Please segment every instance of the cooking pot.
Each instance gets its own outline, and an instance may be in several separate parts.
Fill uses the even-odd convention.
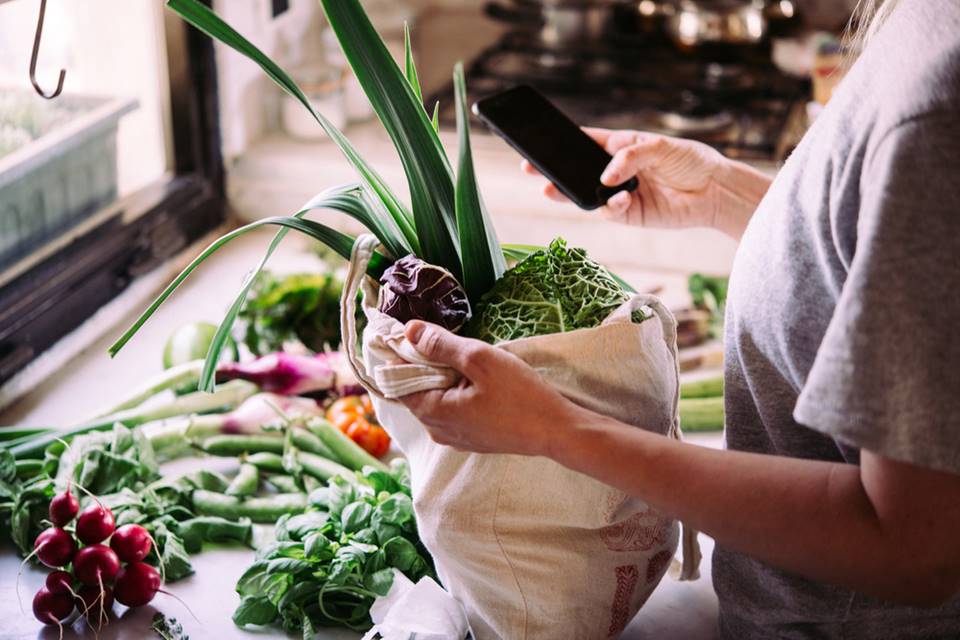
[[[696,47],[707,44],[740,45],[755,45],[765,40],[769,34],[771,24],[781,23],[793,18],[795,12],[792,0],[673,0],[672,8],[664,8],[666,33],[675,43],[686,48]],[[647,0],[648,5],[653,0]]]
[[[490,16],[501,21],[536,29],[540,43],[547,48],[559,49],[568,45],[602,40],[606,34],[614,15],[614,8],[628,6],[630,0],[513,0],[513,5],[506,5],[499,2],[488,2],[485,6],[485,12]]]
[[[561,49],[567,46],[603,40],[614,24],[632,15],[641,33],[665,33],[681,48],[694,48],[703,45],[755,45],[766,39],[771,29],[789,21],[795,15],[793,0],[512,0],[512,4],[504,4],[505,0],[497,0],[485,4],[485,12],[495,19],[535,30],[542,45],[548,48]]]

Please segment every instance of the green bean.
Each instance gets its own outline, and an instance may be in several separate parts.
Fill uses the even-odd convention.
[[[293,476],[280,474],[269,475],[266,481],[280,492],[283,493],[294,493],[302,491]]]
[[[282,457],[275,453],[263,452],[259,452],[245,456],[244,460],[249,463],[254,465],[260,470],[270,472],[283,473],[284,469]]]
[[[236,456],[246,453],[264,452],[277,453],[283,453],[283,440],[277,435],[218,435],[203,440],[199,446],[206,453],[217,456]]]
[[[327,480],[332,477],[338,475],[343,477],[349,481],[355,482],[355,474],[349,469],[337,463],[322,457],[306,452],[301,451],[297,455],[297,459],[305,473],[322,480]]]
[[[17,479],[24,479],[31,478],[39,474],[43,466],[43,461],[34,459],[29,459],[27,460],[18,460],[15,462],[16,476]]]
[[[325,486],[325,482],[323,482],[314,477],[309,475],[305,475],[302,479],[303,481],[304,489],[308,494],[318,488]]]
[[[322,440],[308,430],[301,428],[292,428],[292,439],[293,443],[298,449],[312,453],[337,462],[341,462],[335,454]]]
[[[325,420],[319,418],[311,420],[306,423],[307,428],[315,435],[330,449],[335,453],[338,460],[344,465],[353,470],[360,470],[365,466],[371,466],[379,470],[387,470],[387,466],[369,454],[336,427]]]
[[[254,497],[241,500],[239,498],[202,490],[195,490],[192,494],[192,500],[195,511],[203,515],[217,516],[231,520],[246,517],[257,523],[273,523],[284,514],[298,514],[304,511],[307,506],[306,494],[300,493],[285,493],[264,497]]]
[[[257,490],[259,482],[259,470],[254,464],[244,463],[237,474],[230,483],[225,492],[227,496],[246,496],[253,495]]]
[[[308,494],[308,502],[313,506],[325,510],[329,510],[330,495],[330,491],[329,487],[320,487],[315,489]]]
[[[202,469],[190,474],[189,478],[195,483],[197,487],[206,490],[222,493],[229,487],[230,481],[223,474],[210,470]]]

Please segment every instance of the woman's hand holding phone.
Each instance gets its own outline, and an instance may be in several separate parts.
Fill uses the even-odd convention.
[[[652,228],[713,227],[738,239],[771,182],[769,177],[743,163],[730,160],[708,145],[693,141],[637,131],[584,128],[585,132],[614,157],[602,175],[601,182],[609,186],[617,185],[635,176],[638,180],[638,188],[631,192],[622,191],[610,198],[600,211],[604,217],[616,222]],[[544,194],[554,200],[566,201],[566,197],[549,182],[544,188]],[[525,160],[522,169],[533,176],[539,173]]]

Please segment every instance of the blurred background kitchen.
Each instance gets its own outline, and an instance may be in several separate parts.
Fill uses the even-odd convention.
[[[96,409],[100,394],[89,385],[120,385],[159,366],[135,347],[162,341],[173,325],[199,319],[218,321],[244,275],[259,260],[267,235],[247,235],[204,267],[115,362],[108,361],[104,346],[212,234],[244,221],[291,213],[325,187],[355,180],[352,170],[315,124],[250,62],[199,35],[153,0],[0,0],[0,411],[0,423],[56,423]],[[392,51],[403,53],[403,22],[409,23],[427,105],[438,103],[443,141],[454,146],[451,66],[462,59],[473,100],[521,82],[535,85],[581,124],[650,130],[702,140],[772,172],[795,145],[841,75],[838,39],[856,0],[369,0],[364,4]],[[657,290],[674,309],[691,305],[686,283],[690,272],[726,275],[736,246],[715,231],[676,232],[612,227],[589,213],[543,200],[537,181],[518,174],[519,157],[475,123],[475,156],[484,195],[502,241],[543,244],[559,235],[582,247],[640,289]],[[288,70],[327,117],[344,129],[367,159],[395,186],[403,186],[401,167],[313,0],[217,0],[214,9]],[[270,265],[277,270],[311,270],[320,259],[307,243],[291,236]],[[355,222],[324,212],[334,224],[356,232]],[[61,93],[49,101],[38,94],[56,94],[60,69],[65,71]]]

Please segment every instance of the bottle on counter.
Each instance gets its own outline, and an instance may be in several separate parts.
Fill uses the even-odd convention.
[[[345,78],[342,68],[322,62],[300,66],[290,72],[291,77],[301,88],[312,105],[338,128],[344,128],[348,121],[345,92]],[[284,94],[281,106],[281,120],[284,131],[293,138],[306,141],[313,141],[325,138],[326,134],[299,101],[291,96]]]

